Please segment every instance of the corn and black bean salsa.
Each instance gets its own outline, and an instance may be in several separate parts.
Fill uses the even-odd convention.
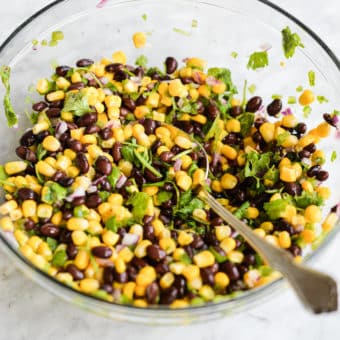
[[[328,172],[322,169],[325,154],[316,147],[320,139],[327,137],[336,121],[332,114],[324,114],[324,121],[311,131],[292,114],[282,114],[282,101],[276,98],[263,109],[262,98],[256,96],[242,103],[235,95],[237,91],[232,82],[230,71],[224,68],[206,68],[206,62],[198,58],[188,58],[180,69],[175,58],[169,56],[165,61],[165,72],[153,67],[127,65],[125,55],[120,51],[110,58],[95,62],[89,59],[78,60],[76,67],[58,66],[50,79],[40,79],[36,90],[45,98],[33,105],[32,127],[22,135],[16,153],[21,160],[9,162],[0,167],[1,184],[6,194],[6,201],[0,207],[2,229],[14,233],[22,254],[40,269],[76,290],[113,302],[143,307],[159,304],[179,308],[228,298],[242,291],[263,285],[276,278],[279,274],[272,271],[243,239],[205,204],[195,189],[203,184],[218,201],[267,241],[292,253],[299,260],[303,247],[316,240],[318,227],[327,232],[333,227],[337,219],[336,213],[331,211],[323,221],[321,207],[330,194],[329,188],[322,184],[328,177]],[[300,102],[307,106],[313,99],[313,93],[306,91],[300,95]],[[209,163],[209,175],[205,176],[207,152]],[[175,126],[192,136],[183,135]],[[204,146],[205,152],[199,148],[197,142]]]

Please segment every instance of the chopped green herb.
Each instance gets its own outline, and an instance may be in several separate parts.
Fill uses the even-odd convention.
[[[0,165],[0,186],[7,185],[14,187],[16,187],[16,185],[14,183],[7,181],[8,176],[6,172],[5,171],[4,166]]]
[[[56,267],[63,267],[67,261],[68,257],[66,251],[67,250],[60,250],[55,253],[53,258],[52,261],[52,265]]]
[[[99,191],[98,193],[100,197],[102,202],[106,202],[109,197],[111,194],[110,192],[106,191]]]
[[[255,118],[255,117],[254,113],[245,112],[238,117],[238,119],[240,122],[241,127],[241,131],[240,132],[242,136],[246,136],[250,130],[254,122]]]
[[[340,111],[339,111],[335,109],[334,109],[332,113],[332,116],[336,116],[340,115]]]
[[[111,173],[107,176],[107,178],[109,182],[113,189],[114,188],[115,188],[117,182],[121,175],[120,169],[119,168],[114,166],[112,169]]]
[[[254,94],[256,90],[256,86],[257,85],[253,84],[248,87],[248,91],[252,94]]]
[[[64,33],[61,31],[55,31],[53,32],[52,32],[51,36],[51,40],[56,41],[60,41],[64,39]]]
[[[286,131],[282,133],[277,136],[277,143],[278,145],[282,145],[290,135],[291,135],[289,131]]]
[[[81,92],[73,93],[74,92],[71,92],[67,93],[63,110],[63,112],[70,112],[74,114],[76,116],[82,116],[87,113],[91,111],[86,95]]]
[[[319,96],[317,96],[317,100],[320,104],[327,103],[330,101],[325,97],[321,95]]]
[[[9,127],[12,127],[16,125],[18,121],[17,115],[14,111],[10,97],[10,78],[11,68],[8,66],[3,65],[0,69],[0,74],[1,80],[5,88],[5,93],[3,101],[4,111],[5,109],[5,115],[7,119],[7,123]]]
[[[234,52],[231,52],[231,58],[232,56],[235,60],[238,56],[238,53],[236,51],[232,51]]]
[[[173,31],[175,32],[185,36],[190,36],[191,34],[192,33],[179,28],[175,28],[174,26]]]
[[[315,72],[311,70],[308,73],[308,78],[310,86],[315,86]]]
[[[150,161],[148,157],[148,153],[147,152],[141,153],[134,149],[133,151],[135,156],[142,165],[143,168],[146,168],[154,174],[155,176],[160,177],[162,176],[160,172],[150,164]]]
[[[180,261],[181,262],[188,265],[192,263],[191,259],[187,253],[185,251],[182,255],[181,254],[179,259]]]
[[[134,192],[129,198],[127,202],[128,205],[132,205],[132,213],[134,218],[137,222],[141,223],[148,207],[150,203],[152,201],[151,197],[147,194],[143,192]]]
[[[111,216],[105,223],[105,228],[108,230],[115,232],[117,232],[119,228],[127,226],[132,224],[132,220],[128,220],[128,219],[121,221],[116,221],[116,217],[115,216]]]
[[[37,158],[39,161],[42,160],[47,153],[47,150],[43,148],[42,144],[38,144],[38,146],[36,152]]]
[[[192,19],[191,27],[192,26],[194,28],[196,28],[198,25],[198,21],[196,19]]]
[[[46,238],[46,243],[47,243],[52,252],[54,252],[58,245],[58,241],[56,239],[49,237]]]
[[[337,158],[337,154],[335,150],[333,150],[331,156],[330,160],[331,158],[331,162],[334,162],[336,159]]]
[[[302,92],[303,91],[303,87],[302,86],[298,86],[296,89],[296,92]]]
[[[262,277],[263,276],[269,276],[273,271],[273,269],[265,265],[261,265],[263,266],[259,267],[259,271]]]
[[[246,156],[246,163],[244,169],[244,173],[245,177],[257,177],[258,173],[260,173],[264,171],[269,169],[269,167],[273,154],[270,152],[265,153],[261,154],[254,151],[250,151]]]
[[[63,201],[67,195],[67,189],[63,187],[57,183],[53,182],[49,182],[44,186],[43,193],[41,199],[44,203],[50,204],[54,204]]]
[[[245,217],[246,217],[247,211],[248,207],[249,209],[250,203],[248,201],[244,202],[233,214],[238,218],[241,219]]]
[[[84,218],[89,214],[89,212],[88,208],[84,205],[82,205],[74,207],[73,212],[73,214],[75,217]]]
[[[259,68],[263,68],[269,64],[268,57],[268,52],[266,51],[258,51],[260,52],[255,52],[250,55],[249,60],[247,66],[248,69],[252,69],[255,70]]]
[[[301,41],[301,39],[297,33],[292,33],[289,27],[288,26],[281,31],[282,35],[282,45],[284,53],[284,54],[287,59],[293,57],[294,54],[297,47],[301,47],[304,48],[304,46]]]
[[[214,255],[215,258],[217,263],[221,263],[225,262],[228,258],[227,255],[224,256],[217,252],[214,248],[214,247],[210,246],[212,247],[209,247],[210,252]]]
[[[204,207],[204,203],[198,198],[193,195],[191,191],[192,190],[185,191],[187,192],[182,193],[179,200],[178,207],[176,210],[176,214],[177,214],[185,218],[185,217],[190,218],[192,214],[195,209],[201,209]]]
[[[231,76],[231,72],[230,70],[226,68],[221,68],[215,67],[213,68],[209,68],[207,73],[209,77],[210,76],[211,76],[223,82],[226,86],[228,91],[232,93],[237,93],[237,89],[233,83],[232,80]]]
[[[58,45],[58,41],[54,40],[52,40],[49,42],[49,46],[52,47],[54,47]]]
[[[135,64],[137,65],[145,68],[147,66],[148,60],[146,56],[145,55],[141,55],[136,59]]]
[[[295,202],[297,207],[304,209],[310,205],[315,205],[319,206],[323,204],[324,201],[323,200],[316,192],[309,192],[303,191],[301,195],[296,197],[295,198]]]
[[[221,126],[223,126],[223,121],[217,116],[213,122],[205,137],[206,142],[207,141],[213,138],[214,140],[214,142],[213,147],[216,148],[217,142],[220,141],[221,137],[223,133],[223,130]]]
[[[47,46],[48,45],[48,41],[45,39],[41,41],[41,45],[43,46]]]
[[[282,99],[282,95],[277,94],[273,94],[272,97],[272,99]]]
[[[35,46],[37,46],[39,42],[37,39],[33,39],[32,41],[32,45]]]
[[[289,96],[287,100],[287,103],[290,104],[296,104],[297,101],[295,96]]]
[[[144,21],[147,21],[147,14],[145,13],[141,16]]]
[[[303,116],[304,118],[308,118],[312,110],[311,106],[308,105],[304,107],[303,110]]]
[[[172,192],[165,191],[161,190],[163,191],[158,192],[157,197],[157,201],[160,205],[168,201],[172,198]]]
[[[275,200],[264,203],[263,207],[268,216],[271,220],[275,220],[281,217],[282,213],[283,213],[290,202],[286,199],[279,199]]]

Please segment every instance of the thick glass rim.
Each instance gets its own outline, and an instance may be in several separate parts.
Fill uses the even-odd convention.
[[[260,299],[274,292],[283,285],[284,281],[283,276],[263,286],[243,292],[239,295],[228,299],[217,302],[209,302],[202,305],[185,307],[186,308],[174,309],[167,306],[152,306],[145,308],[138,307],[131,305],[127,305],[106,301],[94,296],[88,295],[58,281],[53,277],[36,267],[13,247],[13,246],[4,235],[0,232],[0,238],[2,242],[8,249],[10,253],[20,259],[24,266],[28,267],[59,288],[66,290],[72,294],[80,296],[89,302],[97,303],[99,302],[105,305],[132,311],[152,314],[155,310],[160,313],[173,314],[173,315],[188,311],[203,311],[208,308],[221,307],[230,304],[240,303],[244,302],[246,306],[257,298]],[[322,39],[311,29],[294,16],[279,6],[267,0],[255,0],[265,5],[281,14],[293,22],[303,30],[323,49],[340,72],[340,61],[334,53]],[[0,53],[5,49],[16,36],[38,17],[42,16],[46,12],[62,3],[65,3],[71,0],[54,0],[54,1],[40,9],[19,25],[5,40],[0,46]],[[315,260],[331,242],[340,229],[340,222],[328,234],[318,248],[305,258],[304,261]],[[217,6],[204,0],[199,0],[198,3]],[[128,3],[137,0],[127,0]]]

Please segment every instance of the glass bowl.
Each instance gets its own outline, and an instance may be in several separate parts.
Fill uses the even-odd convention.
[[[314,70],[316,77],[315,93],[327,97],[329,103],[313,104],[313,109],[308,118],[304,117],[300,105],[291,105],[294,113],[312,127],[321,121],[323,112],[333,112],[340,96],[340,64],[328,47],[307,27],[284,10],[267,1],[241,0],[216,1],[170,0],[166,1],[152,0],[116,0],[98,2],[93,0],[60,0],[52,3],[29,18],[12,33],[0,48],[0,63],[12,67],[11,94],[15,110],[20,113],[18,129],[8,129],[4,116],[0,117],[0,132],[1,164],[12,159],[18,137],[29,124],[24,112],[31,109],[27,94],[34,100],[39,97],[29,92],[29,87],[42,77],[52,74],[51,64],[73,64],[76,60],[86,57],[98,59],[104,56],[110,57],[114,51],[123,50],[131,64],[142,53],[149,58],[149,65],[161,66],[167,56],[171,55],[180,60],[193,55],[208,60],[208,65],[232,68],[233,79],[241,93],[244,80],[248,80],[248,85],[256,84],[256,92],[268,103],[274,92],[286,97],[296,95],[296,86],[308,86],[307,71]],[[182,324],[205,321],[232,314],[265,300],[282,288],[283,279],[279,279],[263,287],[249,291],[226,301],[182,309],[173,310],[163,307],[146,309],[109,303],[73,290],[55,280],[31,265],[18,251],[12,235],[1,231],[0,235],[2,248],[23,272],[42,286],[62,298],[93,312],[118,320],[132,321],[153,324]],[[281,29],[287,25],[300,36],[306,48],[299,48],[292,59],[284,60],[281,44]],[[264,48],[269,49],[270,65],[259,71],[246,70],[247,61],[251,53]],[[326,167],[331,175],[328,184],[331,188],[339,188],[340,177],[335,174],[340,165],[339,157],[333,162],[327,161]],[[33,48],[32,41],[50,40],[52,31],[62,30],[66,38],[53,47],[37,45]],[[320,146],[325,150],[328,161],[335,149],[340,156],[339,141],[335,134]],[[146,48],[137,50],[132,43],[132,35],[137,31],[148,32]],[[339,228],[337,225],[309,256],[321,253],[321,249],[332,239]],[[325,211],[340,201],[340,190],[334,190]],[[237,58],[232,57],[232,52],[238,52]],[[1,87],[1,98],[4,93]]]

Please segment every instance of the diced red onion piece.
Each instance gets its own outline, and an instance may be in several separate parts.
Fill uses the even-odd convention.
[[[115,248],[118,254],[122,249],[123,249],[127,246],[126,245],[120,244],[115,247]]]
[[[182,163],[181,159],[176,159],[174,165],[174,170],[175,172],[180,170]]]
[[[206,79],[206,84],[210,86],[216,85],[220,83],[220,81],[215,78],[211,76],[208,76]]]
[[[60,121],[57,123],[56,130],[56,138],[60,138],[61,135],[68,130],[68,126],[66,122],[64,121]]]
[[[87,189],[87,193],[91,194],[92,193],[97,192],[98,189],[97,188],[95,185],[93,185],[89,186],[89,188]]]
[[[122,174],[119,178],[116,183],[116,187],[117,189],[121,189],[124,185],[127,180],[127,177],[126,176]]]
[[[123,236],[122,243],[122,245],[130,246],[134,245],[138,242],[139,238],[139,235],[127,233]]]
[[[113,263],[111,259],[107,258],[109,259],[105,259],[97,257],[96,256],[96,261],[100,266],[107,267],[113,267]]]
[[[218,153],[214,152],[212,158],[212,166],[215,167],[221,158],[221,155]]]
[[[66,201],[71,202],[76,198],[85,196],[85,192],[84,188],[80,187],[78,187],[74,192],[65,198]]]
[[[291,109],[289,107],[287,108],[280,113],[283,113],[281,114],[285,116],[292,115],[293,114]]]

